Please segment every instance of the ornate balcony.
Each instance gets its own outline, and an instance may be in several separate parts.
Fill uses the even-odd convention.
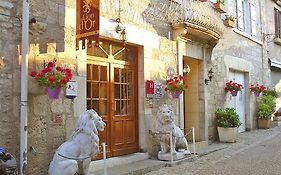
[[[210,3],[203,3],[199,1],[195,1],[191,3],[191,11],[190,15],[186,16],[186,19],[181,22],[177,23],[173,23],[172,26],[174,30],[174,33],[176,36],[181,35],[190,39],[194,40],[198,39],[198,40],[202,41],[202,38],[206,42],[217,42],[217,41],[223,33],[225,28],[221,19],[220,18],[220,13],[214,10]]]

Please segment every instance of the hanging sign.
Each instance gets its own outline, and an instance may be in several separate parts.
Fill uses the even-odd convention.
[[[88,40],[87,44],[89,48],[92,47],[92,41],[96,41],[98,44],[99,36],[99,0],[76,0],[77,5],[76,14],[76,50],[80,49],[79,48],[79,40],[82,40],[82,49],[85,49],[86,42],[86,38]]]

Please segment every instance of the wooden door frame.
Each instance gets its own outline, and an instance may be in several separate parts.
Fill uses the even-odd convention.
[[[139,113],[138,102],[139,98],[138,91],[138,57],[137,57],[135,62],[132,64],[122,60],[116,60],[112,58],[105,58],[94,56],[87,55],[87,63],[85,64],[107,65],[108,65],[108,81],[109,79],[108,93],[109,97],[108,98],[108,121],[110,125],[107,136],[110,135],[109,141],[110,145],[111,146],[109,151],[107,151],[107,153],[108,157],[117,156],[125,153],[122,152],[126,152],[127,149],[119,152],[122,154],[113,155],[113,143],[112,130],[113,124],[112,120],[114,115],[114,104],[114,97],[112,93],[114,93],[114,83],[111,81],[114,81],[112,71],[114,71],[114,65],[121,65],[125,67],[130,66],[128,67],[132,67],[135,73],[134,77],[134,81],[135,87],[134,85],[135,99],[135,116],[136,129],[135,127],[136,148],[131,148],[127,150],[130,152],[135,152],[139,151]],[[102,156],[98,156],[99,159]]]

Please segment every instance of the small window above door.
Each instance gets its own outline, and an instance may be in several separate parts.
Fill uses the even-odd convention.
[[[125,45],[122,43],[106,40],[100,40],[100,44],[99,46],[95,46],[87,50],[87,54],[91,56],[101,57],[102,58],[118,60],[128,62],[133,63],[136,61],[137,55],[137,51],[136,47],[131,46],[127,44]]]

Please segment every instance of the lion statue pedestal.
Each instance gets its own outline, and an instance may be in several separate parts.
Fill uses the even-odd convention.
[[[160,106],[157,115],[157,121],[156,130],[158,134],[158,137],[160,142],[161,150],[158,154],[158,159],[161,160],[171,161],[170,145],[171,141],[170,140],[170,134],[168,133],[172,133],[172,144],[173,160],[178,160],[186,157],[186,156],[191,154],[188,147],[188,143],[182,130],[177,126],[176,127],[175,121],[174,114],[171,107],[166,104]]]

